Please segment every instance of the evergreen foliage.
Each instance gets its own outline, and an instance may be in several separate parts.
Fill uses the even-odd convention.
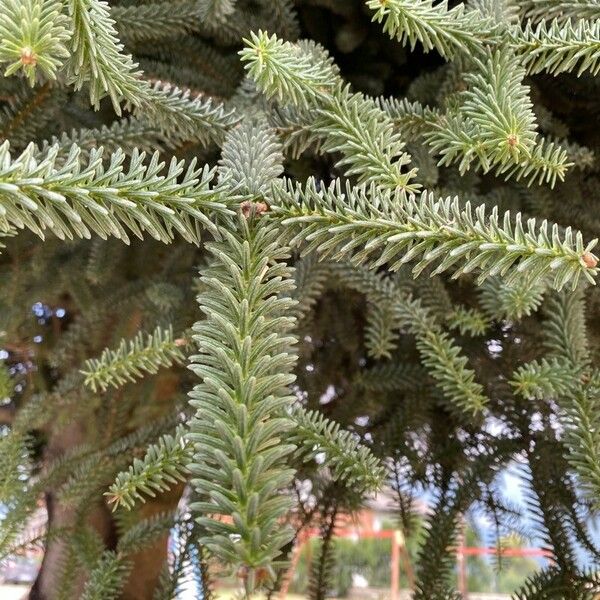
[[[596,571],[600,557],[589,526],[600,510],[600,399],[597,255],[598,134],[588,123],[597,118],[600,63],[600,9],[595,0],[468,0],[465,4],[419,0],[148,0],[4,0],[0,16],[0,233],[2,237],[0,315],[0,558],[41,543],[46,556],[31,596],[62,599],[173,598],[191,578],[209,599],[211,577],[234,576],[246,598],[263,589],[272,597],[283,587],[296,541],[304,527],[321,532],[308,587],[311,599],[325,599],[332,590],[336,524],[381,489],[392,489],[404,534],[414,533],[415,494],[427,489],[435,499],[417,559],[414,598],[425,600],[457,599],[453,551],[463,517],[475,508],[487,514],[499,533],[523,527],[521,516],[501,495],[499,473],[512,462],[522,465],[527,520],[553,560],[515,591],[515,600],[593,598],[600,590]],[[43,497],[50,516],[45,531],[28,532],[27,523]]]
[[[183,354],[179,348],[186,341],[173,339],[173,334],[171,330],[163,331],[158,328],[146,337],[141,333],[128,343],[123,339],[117,349],[113,351],[108,349],[103,352],[99,359],[89,359],[86,363],[87,370],[82,372],[85,377],[84,383],[95,392],[99,389],[104,392],[108,386],[118,387],[128,382],[134,382],[136,377],[143,377],[144,372],[154,374],[160,367],[168,367],[177,362],[182,362],[184,358]]]
[[[35,83],[37,70],[50,79],[56,78],[56,71],[62,64],[62,60],[70,55],[65,44],[70,35],[66,25],[67,18],[62,12],[61,2],[45,2],[41,0],[31,0],[27,1],[11,0],[5,6],[0,31],[2,41],[0,47],[0,62],[7,64],[4,76],[9,76],[19,71],[23,72],[31,86]]]
[[[183,428],[179,428],[174,435],[164,434],[157,443],[149,446],[143,459],[135,459],[127,471],[122,471],[106,493],[115,510],[121,505],[132,508],[137,500],[144,501],[144,495],[155,497],[157,493],[166,491],[179,481],[184,481],[186,475],[189,471],[187,466],[191,457],[191,446],[185,439],[185,433]]]

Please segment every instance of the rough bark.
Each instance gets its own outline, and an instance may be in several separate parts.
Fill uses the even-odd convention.
[[[79,508],[61,504],[57,496],[57,490],[50,489],[44,494],[48,516],[48,528],[70,529],[87,525],[97,532],[108,550],[115,549],[118,542],[118,534],[112,513],[100,492],[96,501],[89,502],[89,508],[82,523]],[[168,535],[165,535],[142,551],[128,557],[132,567],[121,596],[121,600],[152,600],[168,551]],[[29,600],[55,600],[58,595],[59,580],[66,552],[66,543],[59,538],[50,539],[46,547],[40,570],[29,595]],[[73,422],[57,431],[48,431],[48,440],[44,449],[43,464],[47,466],[70,450],[88,441],[95,434],[87,428],[95,426],[95,419],[81,422]],[[139,519],[146,519],[158,514],[175,510],[185,487],[180,484],[139,506]],[[158,412],[169,406],[176,391],[179,378],[167,372],[157,378],[152,399]],[[86,580],[86,574],[80,569],[72,583],[72,596],[74,600],[80,597]]]
[[[123,590],[122,600],[152,600],[163,566],[167,558],[168,543],[168,535],[164,535],[149,547],[131,557],[133,568]],[[141,518],[145,519],[161,513],[175,510],[183,492],[183,485],[178,485],[171,491],[160,495],[143,505],[140,511]]]
[[[57,587],[65,552],[65,544],[63,540],[49,538],[40,570],[29,595],[30,600],[54,600],[57,596]],[[50,437],[44,452],[44,462],[46,466],[69,450],[80,444],[85,440],[86,434],[84,426],[78,422],[74,422]],[[46,507],[48,518],[48,530],[75,527],[77,522],[77,508],[70,506],[66,506],[60,503],[56,495],[56,490],[47,490],[45,495]],[[85,516],[85,522],[97,532],[109,548],[114,547],[116,540],[115,524],[110,512],[102,501],[90,506],[89,512]],[[78,575],[73,585],[75,598],[79,596],[85,582],[83,575]]]

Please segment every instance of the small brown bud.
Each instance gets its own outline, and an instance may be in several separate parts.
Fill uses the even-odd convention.
[[[268,206],[265,202],[259,202],[255,204],[255,209],[258,214],[263,214],[267,212],[269,207]]]
[[[259,202],[245,201],[240,204],[240,208],[243,215],[247,218],[253,214],[256,215],[262,215],[268,211],[268,205],[264,202]]]
[[[174,342],[175,346],[180,347],[185,346],[186,344],[186,340],[183,338],[178,338],[174,340]]]
[[[30,65],[35,66],[37,63],[37,57],[33,50],[29,47],[24,47],[21,51],[20,60],[23,65]]]
[[[518,136],[515,134],[510,134],[507,138],[507,142],[510,147],[515,147],[518,143]]]
[[[245,201],[240,204],[240,208],[242,213],[244,217],[248,218],[252,210],[253,203],[250,201]]]
[[[257,584],[261,585],[269,581],[270,579],[270,575],[268,570],[264,567],[258,567],[256,570],[256,576]]]
[[[582,259],[584,263],[587,268],[592,268],[596,267],[598,263],[598,259],[592,254],[588,252],[587,252],[583,254]]]
[[[267,582],[271,579],[269,570],[264,567],[249,567],[244,565],[239,568],[237,572],[237,576],[246,584],[251,578],[253,585],[261,585]]]

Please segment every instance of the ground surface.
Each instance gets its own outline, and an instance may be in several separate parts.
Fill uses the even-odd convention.
[[[24,585],[0,584],[0,596],[1,600],[23,600],[26,596],[30,586]]]
[[[30,586],[24,585],[0,584],[0,600],[25,600]],[[469,595],[469,600],[509,600],[509,596],[493,594],[476,594],[474,593]],[[235,596],[234,591],[228,590],[218,590],[216,596],[217,600],[233,600]],[[306,600],[305,596],[290,594],[286,597],[286,600]],[[361,594],[355,591],[352,595],[352,600],[361,600]],[[376,600],[388,598],[385,593]],[[375,600],[373,596],[369,595],[366,599],[371,600]],[[255,600],[262,600],[261,596],[257,596]]]

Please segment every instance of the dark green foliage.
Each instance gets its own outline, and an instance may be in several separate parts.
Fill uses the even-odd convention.
[[[335,545],[334,536],[339,507],[337,502],[334,500],[325,505],[325,510],[322,516],[321,537],[319,546],[312,563],[311,568],[308,590],[308,597],[312,600],[325,600],[330,594],[330,589],[333,579],[333,570],[335,566]]]

